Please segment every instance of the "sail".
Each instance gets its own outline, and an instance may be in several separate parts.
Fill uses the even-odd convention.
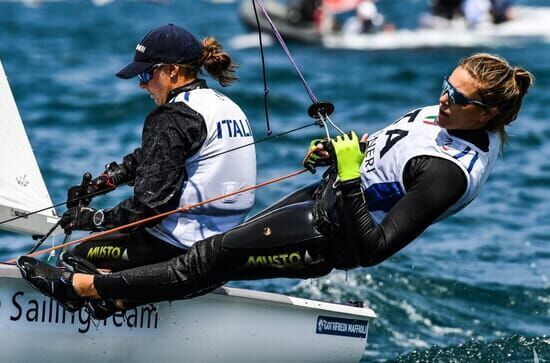
[[[54,209],[50,209],[5,223],[2,222],[27,213],[52,206],[52,202],[37,163],[20,116],[3,67],[0,60],[0,229],[21,233],[42,235],[48,232],[58,220]]]

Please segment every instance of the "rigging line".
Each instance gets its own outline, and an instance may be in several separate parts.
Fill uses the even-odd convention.
[[[321,124],[321,127],[323,127],[326,135],[327,140],[329,140],[330,142],[331,138],[330,134],[324,115],[320,112],[318,112],[318,116]]]
[[[325,116],[323,113],[319,112],[317,112],[317,116],[319,117],[319,122],[321,125],[321,127],[325,129],[325,135],[327,135],[327,140],[331,140],[330,136],[330,132],[328,128],[327,124],[325,120]]]
[[[259,20],[254,0],[252,0],[253,7],[257,25],[259,41],[260,45],[260,50],[262,66],[262,70],[264,89],[264,107],[266,120],[267,132],[267,136],[271,135],[272,131],[270,127],[268,108],[268,97],[269,89],[267,85],[267,80],[265,62],[263,43]]]
[[[317,115],[321,125],[324,128],[327,140],[331,140],[330,132],[328,126],[329,125],[336,129],[339,133],[343,135],[345,133],[330,119],[329,115],[318,112]]]
[[[273,31],[273,33],[277,39],[283,50],[289,59],[294,68],[298,75],[308,94],[310,98],[313,103],[317,103],[318,100],[309,86],[301,72],[296,63],[278,30],[271,19],[261,0],[251,0],[259,5],[262,11],[270,25]]]
[[[327,103],[319,102],[303,76],[280,33],[269,15],[261,0],[250,0],[252,1],[257,24],[260,42],[263,70],[265,75],[264,55],[259,20],[255,5],[257,2],[270,25],[277,40],[293,66],[306,90],[313,104],[318,104],[323,108],[318,108],[316,113],[310,115],[318,120],[320,126],[324,127],[328,139],[330,140],[330,136],[328,128],[325,121],[325,115],[326,117],[326,121],[342,134],[345,134],[329,117],[330,113],[334,110],[333,105],[331,111],[327,112],[329,110],[323,107],[328,106]],[[264,92],[267,88],[265,85],[265,76],[264,79]],[[266,100],[266,108],[267,106],[267,99]]]
[[[36,242],[36,243],[31,249],[28,253],[32,253],[36,251],[44,242],[54,231],[61,223],[62,219],[60,218],[57,222],[45,235],[41,237],[39,241]]]
[[[131,183],[133,180],[120,184],[113,188],[108,188],[95,192],[86,195],[75,199],[58,203],[51,206],[23,214],[18,215],[14,217],[0,222],[0,225],[36,214],[47,210],[56,208],[71,202],[77,202],[84,199],[93,198],[100,195],[109,193],[119,187]],[[315,121],[274,135],[269,136],[247,144],[242,145],[238,147],[221,152],[201,158],[190,163],[191,164],[196,163],[231,152],[240,149],[267,141],[273,140],[294,132],[304,129],[311,126],[318,125]],[[144,178],[149,178],[161,175],[185,167],[185,165],[163,170],[158,173],[144,176]]]
[[[178,212],[186,212],[193,208],[222,199],[230,197],[238,194],[257,189],[261,187],[265,186],[291,178],[309,171],[306,169],[301,169],[280,177],[275,178],[225,194],[214,197],[204,201],[180,207],[176,209],[145,218],[134,222],[94,234],[72,241],[64,243],[60,245],[48,248],[27,255],[32,257],[50,252],[55,250],[73,245],[87,241],[129,228],[133,227],[159,219]],[[7,261],[5,263],[15,263],[15,258]]]
[[[345,132],[340,129],[331,119],[329,115],[326,115],[326,119],[331,126],[337,130],[340,134],[344,134]],[[320,116],[320,113],[319,114]]]

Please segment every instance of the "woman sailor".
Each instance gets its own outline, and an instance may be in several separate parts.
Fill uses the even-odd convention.
[[[248,118],[238,105],[221,93],[208,87],[204,80],[196,77],[202,68],[223,86],[227,86],[237,79],[235,73],[236,66],[213,37],[207,37],[200,43],[187,29],[171,24],[152,29],[137,45],[133,61],[116,74],[122,79],[139,78],[139,87],[147,92],[158,107],[147,115],[143,128],[141,148],[126,157],[121,165],[111,163],[104,174],[93,185],[112,186],[132,181],[134,186],[134,195],[111,208],[99,211],[85,206],[73,206],[63,215],[61,227],[79,230],[100,230],[122,225],[178,207],[195,203],[256,183],[256,166],[254,146],[242,147],[254,142]],[[90,261],[98,267],[113,270],[118,270],[163,261],[183,253],[196,241],[221,233],[243,222],[254,201],[254,191],[209,204],[186,213],[174,214],[163,219],[157,224],[134,230],[127,235],[116,238],[111,237],[82,244],[74,249],[73,253]],[[63,259],[74,259],[70,253],[64,253]]]
[[[169,299],[187,298],[206,293],[227,281],[282,277],[305,278],[322,276],[334,269],[347,269],[378,264],[402,249],[433,223],[461,210],[475,198],[491,172],[506,136],[505,127],[515,120],[525,94],[533,82],[533,76],[524,69],[510,66],[504,59],[488,54],[476,54],[462,60],[449,76],[444,79],[439,104],[411,111],[383,130],[362,139],[368,144],[363,152],[356,134],[339,136],[329,143],[314,141],[313,154],[305,162],[317,166],[330,162],[334,167],[327,180],[316,186],[304,188],[238,227],[194,244],[187,253],[165,262],[106,275],[73,273],[67,270],[59,270],[30,257],[20,257],[17,263],[23,275],[35,288],[65,304],[90,299],[126,299],[151,302]]]

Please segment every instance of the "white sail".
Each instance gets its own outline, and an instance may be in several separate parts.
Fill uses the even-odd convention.
[[[53,208],[22,218],[5,223],[2,222],[34,211],[52,206],[52,202],[37,163],[26,133],[3,67],[0,60],[0,229],[29,234],[46,234],[53,226],[57,220],[56,214]]]

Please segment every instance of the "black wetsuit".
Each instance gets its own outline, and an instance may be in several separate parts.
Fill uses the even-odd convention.
[[[325,275],[335,268],[348,269],[360,266],[372,266],[388,258],[413,240],[463,195],[467,187],[466,177],[457,165],[448,160],[429,156],[418,156],[407,162],[404,173],[405,194],[377,226],[373,223],[358,179],[335,187],[333,177],[293,193],[245,223],[227,232],[196,243],[185,254],[165,262],[102,276],[96,275],[94,285],[102,298],[123,298],[136,301],[151,302],[170,299],[187,298],[206,293],[230,280],[248,280],[279,277],[306,278]],[[486,130],[452,132],[448,131],[453,134],[474,144],[483,150],[488,149],[489,141]]]
[[[112,228],[177,208],[180,196],[182,183],[187,179],[184,163],[186,159],[196,153],[206,140],[207,132],[204,117],[181,101],[161,105],[146,116],[142,134],[142,146],[129,156],[136,160],[135,169],[129,172],[135,175],[133,195],[112,208],[105,210],[105,228]],[[185,252],[185,249],[176,247],[149,234],[144,227],[140,227],[127,233],[102,237],[79,245],[74,249],[74,253],[93,262],[97,267],[118,270],[164,261]],[[199,79],[189,84],[171,91],[166,99],[171,100],[180,93],[199,88],[206,88],[206,82]]]

